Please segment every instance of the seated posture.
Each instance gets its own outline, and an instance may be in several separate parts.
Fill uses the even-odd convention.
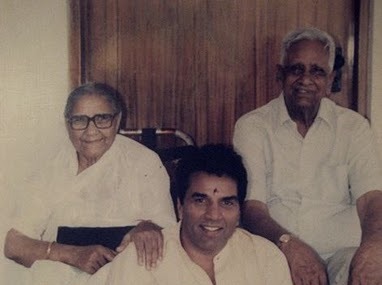
[[[178,194],[177,202],[180,219],[178,225],[163,230],[164,242],[164,255],[162,260],[155,269],[148,271],[136,264],[136,251],[131,245],[110,264],[91,277],[88,284],[106,284],[110,285],[133,284],[187,285],[204,284],[230,285],[253,284],[272,285],[291,284],[289,269],[285,258],[275,245],[265,239],[238,228],[240,216],[240,209],[246,195],[247,179],[246,171],[239,156],[230,148],[220,145],[209,145],[196,150],[194,155],[181,159],[176,169],[176,182]],[[109,265],[111,270],[105,270]]]
[[[354,111],[338,106],[327,97],[330,93],[333,77],[333,68],[335,56],[335,46],[332,38],[327,33],[314,28],[307,28],[294,31],[287,35],[283,41],[278,76],[282,84],[282,94],[264,106],[241,117],[236,124],[233,141],[235,148],[242,156],[248,172],[249,191],[243,210],[243,224],[253,233],[261,235],[278,245],[288,260],[293,281],[297,285],[318,284],[322,285],[329,284],[382,284],[382,170],[373,135],[367,120]]]
[[[160,227],[176,224],[175,215],[170,196],[168,175],[158,156],[153,152],[135,141],[117,134],[121,117],[122,105],[117,93],[105,84],[89,83],[75,89],[68,97],[65,112],[66,125],[70,140],[62,148],[53,161],[48,162],[48,166],[33,186],[25,191],[25,199],[20,207],[20,214],[15,220],[12,229],[8,232],[5,243],[5,256],[29,268],[32,275],[26,284],[66,284],[73,282],[81,275],[93,274],[110,261],[132,241],[137,249],[139,262],[149,267],[155,266],[155,262],[162,255],[162,235]],[[87,231],[98,233],[91,238],[99,238],[99,243],[92,244],[87,240],[74,240],[76,232],[83,233]],[[98,232],[108,233],[111,226],[118,232],[119,238],[108,245],[107,240],[115,237],[99,237]],[[69,240],[61,235],[69,232]],[[127,234],[128,225],[134,228]],[[58,234],[60,241],[55,241]],[[58,231],[60,227],[64,232]],[[106,240],[104,245],[101,240]]]

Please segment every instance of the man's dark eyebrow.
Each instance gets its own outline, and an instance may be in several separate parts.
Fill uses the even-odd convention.
[[[222,198],[222,200],[226,201],[233,200],[238,201],[238,196],[237,195],[233,195],[231,196],[227,196]]]
[[[190,196],[193,198],[206,198],[209,196],[203,193],[195,192]],[[238,196],[236,195],[231,195],[233,196],[228,196],[221,198],[221,200],[228,201],[233,200],[238,201]]]
[[[191,196],[192,198],[196,198],[194,197],[199,198],[203,198],[207,197],[207,195],[202,193],[196,192],[194,192]]]
[[[316,64],[313,64],[312,67],[313,68],[323,69],[324,71],[324,67],[321,66]]]

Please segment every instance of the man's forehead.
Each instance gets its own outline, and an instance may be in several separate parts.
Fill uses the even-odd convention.
[[[233,179],[225,175],[221,176],[205,173],[207,172],[198,172],[193,174],[190,178],[190,184],[187,190],[187,195],[191,197],[194,193],[203,194],[207,196],[238,196],[238,191],[236,181]]]
[[[189,194],[190,197],[201,197],[210,198],[212,199],[216,197],[218,199],[238,199],[238,195],[235,193],[231,195],[224,195],[219,189],[215,188],[206,192],[206,191],[201,192],[197,191],[190,191]],[[223,195],[221,195],[222,193]]]
[[[321,50],[324,52],[329,53],[329,49],[327,45],[324,43],[318,40],[303,39],[303,40],[298,41],[291,44],[287,49],[287,53],[297,49],[306,49],[308,50],[312,48]]]
[[[324,45],[324,44],[318,41],[308,41],[304,40],[294,44],[288,49],[285,60],[285,65],[293,65],[300,64],[306,66],[312,67],[317,66],[315,67],[329,68],[329,53],[328,49]]]

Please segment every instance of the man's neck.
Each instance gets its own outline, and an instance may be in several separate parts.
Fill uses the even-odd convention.
[[[305,137],[309,129],[312,125],[313,124],[318,112],[318,109],[308,108],[296,108],[292,109],[288,108],[288,113],[291,118],[297,125],[297,129],[299,133],[300,133],[302,137]]]
[[[216,284],[215,280],[214,261],[214,257],[217,255],[220,250],[219,251],[215,250],[208,250],[200,248],[192,243],[188,238],[183,236],[181,230],[180,234],[180,238],[181,244],[183,248],[192,261],[203,269],[207,274],[214,285]]]
[[[215,280],[214,263],[213,258],[214,260],[215,255],[213,254],[209,255],[208,253],[207,255],[194,250],[186,250],[187,253],[190,258],[194,263],[198,265],[206,272],[213,284],[216,284]]]

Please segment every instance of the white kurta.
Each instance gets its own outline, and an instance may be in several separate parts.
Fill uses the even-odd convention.
[[[128,284],[151,285],[213,285],[206,272],[192,261],[181,245],[179,234],[180,226],[178,225],[163,230],[164,240],[165,244],[164,249],[164,258],[155,269],[146,270],[145,267],[137,265],[137,258],[134,246],[130,246],[123,252],[110,264],[104,267],[88,280],[88,285],[115,285]],[[290,285],[292,284],[288,265],[284,256],[275,245],[263,238],[253,235],[248,232],[241,229],[237,229],[226,245],[219,254],[214,257],[214,266],[216,285],[251,285],[255,284],[270,285]]]
[[[117,135],[112,146],[96,163],[77,175],[78,164],[76,153],[72,145],[67,145],[49,165],[33,188],[26,190],[25,198],[20,207],[20,214],[16,219],[13,227],[30,237],[50,241],[55,240],[58,226],[85,227],[102,227],[136,225],[141,220],[151,220],[163,227],[174,224],[176,220],[169,190],[169,178],[166,171],[159,158],[155,153],[133,140]],[[54,263],[49,261],[36,261],[30,271],[35,270],[34,276],[40,277],[38,272],[52,272],[56,278],[54,284],[65,284],[65,275],[54,271]],[[70,267],[61,262],[56,268]],[[80,273],[72,268],[65,268],[71,272]],[[37,282],[27,284],[41,284]]]
[[[236,150],[242,155],[249,175],[249,188],[247,199],[260,200],[268,205],[272,217],[283,226],[310,244],[325,258],[344,246],[359,246],[361,231],[355,205],[355,200],[368,191],[382,189],[382,169],[372,133],[367,120],[353,111],[338,106],[327,98],[322,99],[317,117],[304,138],[298,132],[295,124],[288,115],[282,95],[266,105],[243,116],[236,123],[233,142]]]

